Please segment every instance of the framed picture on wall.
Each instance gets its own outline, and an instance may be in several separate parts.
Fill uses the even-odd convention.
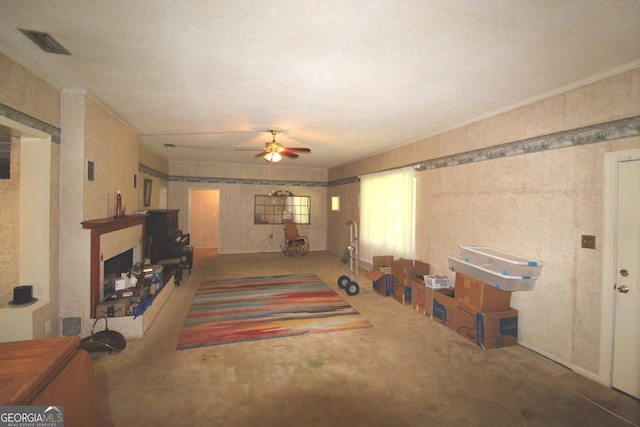
[[[144,181],[144,207],[149,207],[151,203],[152,179],[145,178]]]

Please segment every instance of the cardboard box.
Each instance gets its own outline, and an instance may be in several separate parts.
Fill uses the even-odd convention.
[[[393,260],[393,256],[374,256],[371,270],[365,275],[373,281],[379,280],[382,276],[386,274],[390,274],[390,265]]]
[[[500,348],[517,344],[518,324],[518,311],[514,309],[510,309],[505,311],[484,313],[478,312],[467,306],[461,303],[458,307],[458,333],[462,336],[484,349]]]
[[[496,312],[509,310],[510,306],[511,292],[507,291],[499,290],[493,286],[467,276],[459,272],[456,272],[455,285],[455,296],[459,303],[471,308],[476,311],[485,313],[490,312]]]
[[[373,256],[372,267],[372,269],[378,269],[381,267],[390,267],[394,259],[393,255],[386,255],[384,256]]]
[[[392,295],[393,278],[391,274],[386,274],[382,273],[377,280],[373,280],[373,290],[383,296],[387,297]]]
[[[98,317],[102,316],[107,317],[121,317],[127,315],[130,302],[129,298],[123,298],[114,300],[102,302],[96,306],[96,316]]]
[[[426,305],[425,296],[425,287],[423,281],[420,281],[418,277],[411,280],[412,296],[411,307],[421,314],[425,314],[424,311]]]
[[[457,310],[457,329],[458,334],[475,344],[477,343],[476,324],[476,317],[477,311],[463,304],[459,304]]]
[[[393,287],[393,298],[398,302],[404,305],[411,305],[412,293],[411,294],[412,289],[411,286],[406,286],[403,284],[399,284],[396,280]]]
[[[400,259],[391,262],[391,273],[396,281],[406,286],[411,286],[411,280],[415,277],[422,277],[429,274],[430,268],[430,264],[420,261],[400,258]]]
[[[433,308],[432,319],[437,322],[443,324],[457,332],[457,309],[458,303],[455,297],[455,293],[453,289],[443,289],[441,290],[433,290]]]
[[[391,296],[393,292],[392,285],[393,287],[393,280],[390,269],[390,265],[393,260],[393,256],[374,256],[373,258],[372,269],[365,276],[373,281],[373,289],[382,296]]]
[[[434,289],[425,286],[423,279],[417,277],[412,279],[412,298],[411,305],[417,312],[426,316],[431,317],[433,313],[433,295]]]
[[[518,313],[516,309],[511,309],[505,312],[477,313],[476,318],[477,343],[481,348],[486,349],[499,348],[516,345],[518,341]]]

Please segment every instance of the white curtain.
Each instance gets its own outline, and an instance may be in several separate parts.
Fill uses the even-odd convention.
[[[373,256],[384,255],[392,255],[396,258],[401,258],[415,259],[415,210],[416,202],[415,179],[415,171],[413,167],[400,169],[362,176],[360,180],[361,195],[359,249],[360,257],[364,262],[372,263]]]

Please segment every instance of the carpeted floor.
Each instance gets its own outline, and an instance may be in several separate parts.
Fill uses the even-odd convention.
[[[176,288],[143,338],[128,341],[126,350],[112,355],[103,355],[95,357],[96,388],[101,412],[117,427],[174,426],[367,426],[608,426],[632,426],[625,419],[640,425],[640,402],[588,379],[521,346],[490,350],[482,350],[446,327],[389,298],[374,293],[364,271],[360,272],[361,293],[351,298],[337,287],[337,278],[349,271],[336,254],[314,251],[305,256],[286,257],[279,253],[216,255],[215,251],[196,248],[193,274],[186,274],[181,286]],[[176,351],[177,343],[199,286],[204,281],[259,276],[314,273],[374,325],[368,328],[202,347]]]
[[[177,349],[184,349],[272,338],[278,338],[370,327],[373,326],[349,304],[315,275],[290,274],[286,275],[219,280],[203,282],[196,292],[192,306],[179,339]]]

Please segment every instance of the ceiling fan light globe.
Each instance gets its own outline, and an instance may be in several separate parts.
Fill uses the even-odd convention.
[[[264,157],[266,161],[272,163],[277,163],[281,161],[282,157],[278,152],[270,152],[266,154],[265,155]]]

